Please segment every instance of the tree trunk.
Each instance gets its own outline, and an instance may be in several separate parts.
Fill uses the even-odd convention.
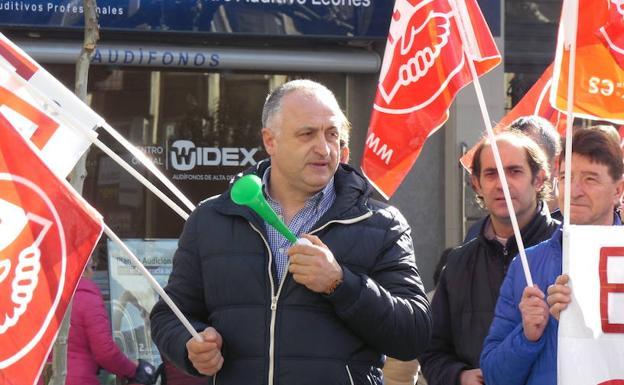
[[[88,73],[91,55],[99,38],[99,28],[96,9],[96,0],[84,0],[85,18],[85,30],[83,46],[76,67],[75,93],[82,101],[87,102],[87,95]],[[59,333],[55,342],[53,351],[52,374],[49,385],[64,385],[67,373],[67,347],[71,310],[71,301],[59,329]],[[84,181],[86,177],[86,163],[87,151],[80,159],[72,171],[69,178],[71,185],[75,188],[78,193],[82,195]]]

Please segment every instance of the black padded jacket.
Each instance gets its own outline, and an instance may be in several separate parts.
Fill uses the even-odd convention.
[[[282,282],[275,282],[274,266],[263,221],[249,209],[232,203],[228,192],[203,202],[192,214],[185,225],[173,262],[173,268],[166,290],[198,332],[211,325],[222,335],[224,366],[208,383],[235,385],[281,385],[382,384],[381,369],[385,354],[404,360],[413,359],[426,347],[430,337],[431,324],[429,307],[415,262],[410,228],[398,210],[369,198],[372,191],[365,179],[353,169],[343,163],[335,174],[336,201],[311,230],[327,245],[343,269],[344,280],[331,295],[317,294],[295,282],[290,274],[285,274]],[[151,312],[152,335],[163,356],[191,374],[198,374],[188,359],[185,344],[191,337],[161,299]],[[265,160],[252,171],[261,176],[268,165]]]

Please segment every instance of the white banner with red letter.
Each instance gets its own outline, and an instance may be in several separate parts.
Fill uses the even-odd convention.
[[[482,75],[500,63],[501,58],[488,27],[475,0],[458,1],[452,0],[397,0],[390,27],[375,100],[362,161],[362,169],[367,177],[384,196],[389,197],[394,193],[415,162],[427,137],[448,120],[448,109],[458,91],[473,80],[466,61],[465,47],[476,67],[478,74]],[[464,31],[465,38],[463,40],[455,17],[460,18]]]
[[[570,286],[572,290],[572,301],[566,310],[562,312],[559,325],[558,344],[558,385],[624,385],[624,226],[570,226],[564,233],[564,250],[563,271],[570,275]]]
[[[11,385],[30,385],[35,383],[53,343],[69,302],[90,255],[102,232],[102,220],[98,213],[93,209],[63,180],[58,178],[41,159],[33,145],[12,127],[4,117],[0,116],[0,384]]]

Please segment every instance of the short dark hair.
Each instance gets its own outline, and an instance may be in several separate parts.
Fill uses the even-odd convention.
[[[527,162],[531,171],[532,179],[533,183],[537,177],[539,172],[543,170],[545,174],[544,183],[537,193],[536,197],[538,201],[549,199],[551,191],[550,174],[550,168],[544,151],[532,139],[522,132],[515,130],[500,132],[495,137],[495,141],[503,140],[515,144],[520,145],[525,151]],[[475,151],[472,164],[472,175],[479,180],[482,167],[481,160],[481,155],[484,148],[491,145],[489,140],[486,136],[480,143]],[[477,195],[477,203],[483,207],[483,198]]]
[[[588,158],[593,162],[607,166],[609,174],[615,182],[620,180],[624,173],[624,165],[622,148],[620,146],[620,137],[616,129],[610,125],[598,125],[585,128],[580,127],[575,129],[572,138],[572,154],[576,154],[584,156]],[[559,160],[559,166],[565,159],[565,138],[562,138],[562,151]]]
[[[537,115],[520,116],[510,124],[509,129],[521,131],[535,141],[540,146],[547,156],[549,164],[554,164],[554,161],[561,150],[560,143],[560,136],[551,122]]]

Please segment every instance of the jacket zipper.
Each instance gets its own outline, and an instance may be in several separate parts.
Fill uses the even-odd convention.
[[[508,254],[509,252],[506,246],[504,246],[503,249],[503,273],[506,273],[509,263],[508,260]]]
[[[358,217],[342,220],[332,220],[327,222],[323,225],[317,228],[310,231],[309,234],[313,234],[323,229],[331,224],[335,223],[346,224],[351,224],[359,222],[368,218],[372,216],[374,212],[370,211],[365,214]]]
[[[350,385],[354,385],[353,376],[352,378],[351,372],[349,368],[348,364],[345,365],[346,370],[350,383]]]
[[[279,297],[288,272],[290,261],[288,261],[283,275],[280,281],[277,292],[275,292],[275,286],[271,269],[272,269],[272,252],[269,244],[260,230],[257,229],[252,223],[248,221],[253,230],[259,234],[264,243],[269,254],[268,273],[271,289],[271,303],[270,307],[271,313],[269,351],[269,372],[268,385],[273,385],[274,381],[275,351],[275,331],[276,315]],[[319,231],[333,223],[350,224],[355,223],[368,218],[374,214],[371,211],[361,216],[346,220],[333,220],[326,223],[322,226],[310,232],[312,234]],[[350,378],[351,376],[348,367],[346,368]],[[216,375],[214,378],[213,385],[216,381]],[[353,384],[352,378],[351,383]]]
[[[288,267],[289,263],[287,263],[286,269],[283,275],[278,288],[277,293],[275,293],[275,286],[271,269],[272,269],[272,252],[269,244],[262,233],[249,221],[250,226],[259,234],[265,245],[269,254],[268,273],[271,290],[271,303],[270,308],[271,312],[270,329],[269,354],[269,372],[268,385],[273,385],[274,381],[274,363],[275,359],[274,355],[275,345],[275,329],[276,315],[279,296],[288,271]]]

